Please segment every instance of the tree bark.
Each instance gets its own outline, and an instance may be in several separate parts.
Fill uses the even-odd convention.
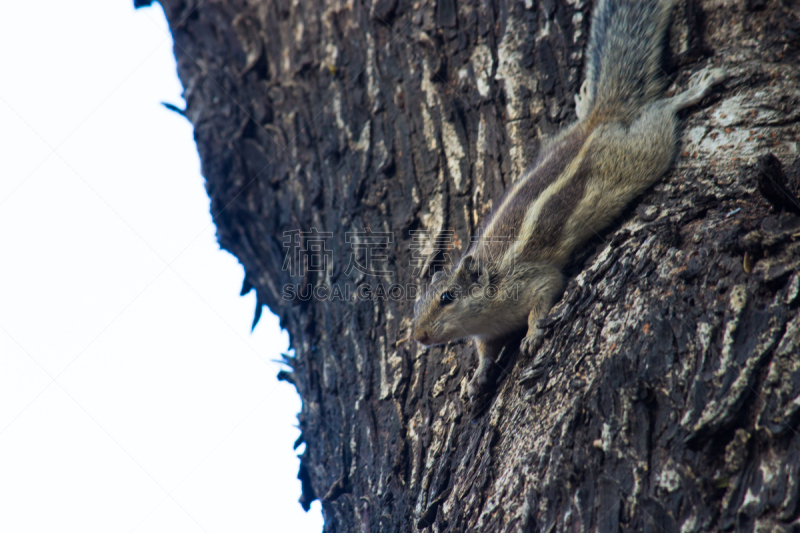
[[[730,79],[699,106],[684,114],[676,160],[667,175],[574,260],[564,294],[545,321],[546,340],[534,360],[512,355],[505,360],[495,395],[471,413],[465,386],[477,362],[469,341],[426,349],[409,340],[414,294],[380,294],[381,287],[424,285],[431,270],[420,260],[434,248],[457,260],[504,191],[535,158],[541,141],[575,119],[573,96],[579,88],[592,3],[581,0],[303,0],[162,0],[175,41],[175,53],[221,245],[239,258],[247,273],[242,293],[255,289],[259,301],[281,317],[295,351],[281,377],[295,385],[302,399],[302,505],[321,500],[327,532],[434,531],[799,531],[800,527],[800,205],[800,0],[688,0],[676,6],[664,68],[678,89],[686,87],[690,75],[711,63],[727,67]],[[315,269],[315,243],[323,245],[323,266]]]

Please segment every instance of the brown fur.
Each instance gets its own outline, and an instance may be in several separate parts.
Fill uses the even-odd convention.
[[[414,339],[424,344],[438,344],[464,337],[475,337],[480,365],[469,385],[471,398],[490,387],[489,371],[506,338],[514,331],[529,328],[520,349],[532,354],[541,342],[538,320],[546,315],[563,287],[561,271],[575,249],[606,227],[633,199],[653,184],[667,170],[676,144],[677,111],[699,101],[725,74],[720,70],[709,70],[689,90],[670,99],[659,99],[663,86],[657,67],[672,0],[600,0],[593,16],[585,81],[576,100],[579,121],[544,147],[532,169],[513,185],[488,221],[484,231],[450,275],[436,274],[429,289],[415,306]]]

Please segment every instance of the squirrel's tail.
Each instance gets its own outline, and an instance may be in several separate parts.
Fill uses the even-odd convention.
[[[612,120],[630,121],[637,115],[642,106],[660,96],[664,86],[661,65],[662,50],[674,0],[597,0],[593,12],[586,60],[585,85],[582,91],[590,121],[601,122]]]

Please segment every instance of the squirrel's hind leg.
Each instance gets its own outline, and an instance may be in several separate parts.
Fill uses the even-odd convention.
[[[576,109],[576,114],[579,121],[581,121],[588,117],[589,111],[589,80],[585,80],[580,87],[579,92],[575,95]]]
[[[725,80],[726,73],[724,68],[713,68],[701,72],[692,82],[687,90],[673,97],[668,100],[675,112],[698,103],[710,92],[713,86]]]

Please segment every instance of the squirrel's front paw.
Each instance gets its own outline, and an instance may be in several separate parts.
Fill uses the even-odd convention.
[[[477,371],[468,384],[467,391],[470,401],[473,402],[487,391],[489,387],[489,377],[487,372],[483,372]]]
[[[537,329],[534,333],[529,332],[527,336],[521,341],[520,347],[520,351],[523,355],[528,356],[534,355],[542,345],[543,341],[541,330]]]

